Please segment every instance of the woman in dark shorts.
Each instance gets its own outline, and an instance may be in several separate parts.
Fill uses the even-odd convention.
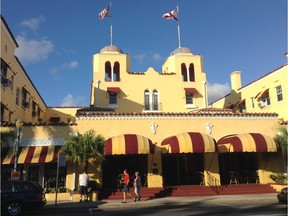
[[[136,198],[131,195],[130,190],[129,184],[130,180],[130,176],[126,168],[124,171],[124,181],[123,196],[123,202],[121,203],[125,203],[127,202],[126,200],[126,196],[128,195],[133,198],[134,202],[136,201]]]

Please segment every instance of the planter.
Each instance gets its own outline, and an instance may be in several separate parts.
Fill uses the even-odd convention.
[[[67,193],[57,193],[57,201],[71,201],[71,197],[70,192],[65,192]],[[56,197],[56,193],[46,193],[45,196],[47,201],[55,201]]]
[[[98,192],[91,192],[93,193],[88,193],[88,200],[91,201],[98,201]],[[79,202],[80,198],[80,197],[79,193],[75,193],[71,194],[71,201],[75,202]]]

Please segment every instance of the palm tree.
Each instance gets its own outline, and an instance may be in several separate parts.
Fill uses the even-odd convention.
[[[288,137],[288,132],[286,127],[280,127],[278,132],[276,136],[274,138],[275,141],[278,146],[281,150],[284,160],[283,159],[284,165],[284,167],[287,168],[287,153]]]
[[[83,135],[78,133],[77,135],[69,135],[65,140],[65,145],[61,148],[61,152],[65,154],[68,161],[69,160],[74,162],[78,162],[87,172],[88,164],[90,163],[97,160],[98,159],[104,159],[104,139],[105,138],[100,135],[95,135],[95,131],[91,130],[89,130]]]
[[[274,137],[274,139],[276,143],[281,150],[284,157],[288,156],[287,155],[287,151],[288,135],[287,137],[288,132],[286,128],[287,127],[280,127],[279,130],[278,134]]]

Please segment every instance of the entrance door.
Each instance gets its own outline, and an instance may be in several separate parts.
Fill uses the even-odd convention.
[[[234,172],[237,178],[238,183],[246,183],[244,184],[250,183],[251,180],[249,179],[250,175],[252,175],[256,173],[258,169],[257,157],[257,153],[251,152],[241,152],[237,153],[229,153],[219,154],[219,164],[221,179],[221,184],[229,184],[230,182],[230,172]]]
[[[163,176],[164,184],[165,186],[184,185],[199,185],[201,181],[201,177],[203,172],[204,167],[203,162],[203,154],[197,153],[189,153],[187,154],[170,154],[162,155]]]
[[[146,185],[145,184],[147,180],[147,172],[148,160],[147,155],[142,155],[138,154],[140,155],[115,155],[107,156],[102,165],[103,168],[102,183],[103,188],[117,188],[121,185],[119,185],[119,181],[121,180],[121,176],[119,175],[123,174],[124,169],[128,169],[131,178],[134,178],[134,174],[137,170],[140,174],[142,182],[142,185]]]

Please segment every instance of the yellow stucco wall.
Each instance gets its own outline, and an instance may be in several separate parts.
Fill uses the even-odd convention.
[[[287,96],[286,92],[288,92],[288,66],[287,64],[280,67],[256,80],[252,82],[245,86],[241,86],[241,81],[241,76],[235,77],[235,74],[231,74],[231,86],[240,86],[240,88],[236,89],[232,89],[229,95],[215,102],[210,104],[211,107],[220,108],[226,108],[233,104],[242,100],[246,98],[246,112],[264,113],[268,113],[275,112],[279,114],[279,119],[282,118],[286,121],[288,120],[288,103]],[[258,104],[259,104],[261,98],[255,99],[256,95],[262,92],[267,89],[269,89],[270,105],[261,108]],[[283,100],[278,102],[277,100],[276,87],[281,85],[282,89]],[[252,98],[254,102],[254,108],[252,105]]]
[[[1,116],[1,120],[7,122],[11,122],[15,123],[16,119],[20,119],[25,122],[37,123],[40,119],[44,119],[46,110],[47,109],[46,105],[39,94],[37,90],[34,86],[32,82],[19,61],[15,56],[15,50],[18,46],[15,40],[8,27],[1,16],[1,58],[3,61],[1,64],[1,70],[5,63],[8,65],[6,79],[9,79],[12,83],[10,87],[7,87],[1,84],[1,104],[5,107],[4,109],[3,116]],[[24,106],[22,102],[22,94],[23,88],[26,90],[27,94],[25,101],[27,102],[29,106]],[[16,97],[17,87],[19,90],[19,102],[20,103],[16,104]],[[33,111],[33,102],[35,102],[35,108]],[[38,109],[41,110],[38,116]]]
[[[115,52],[115,53],[107,52],[109,53],[98,53],[93,56],[93,78],[91,94],[91,104],[95,106],[104,107],[112,107],[118,112],[144,112],[144,91],[148,89],[151,93],[154,89],[158,91],[160,111],[167,112],[186,112],[192,109],[206,107],[207,103],[206,78],[202,65],[202,57],[188,53],[174,55],[169,57],[166,61],[163,66],[165,73],[155,71],[153,68],[148,68],[147,72],[135,73],[129,72],[130,64],[129,56],[125,54]],[[105,62],[110,62],[113,68],[114,62],[119,62],[120,66],[120,81],[105,81]],[[195,78],[195,82],[182,82],[181,65],[183,62],[188,68],[190,64],[194,64]],[[118,101],[117,106],[109,106],[109,96],[107,92],[107,87],[118,87],[122,90],[118,95]],[[186,97],[184,88],[195,88],[198,92],[193,99],[193,108],[186,106]]]

